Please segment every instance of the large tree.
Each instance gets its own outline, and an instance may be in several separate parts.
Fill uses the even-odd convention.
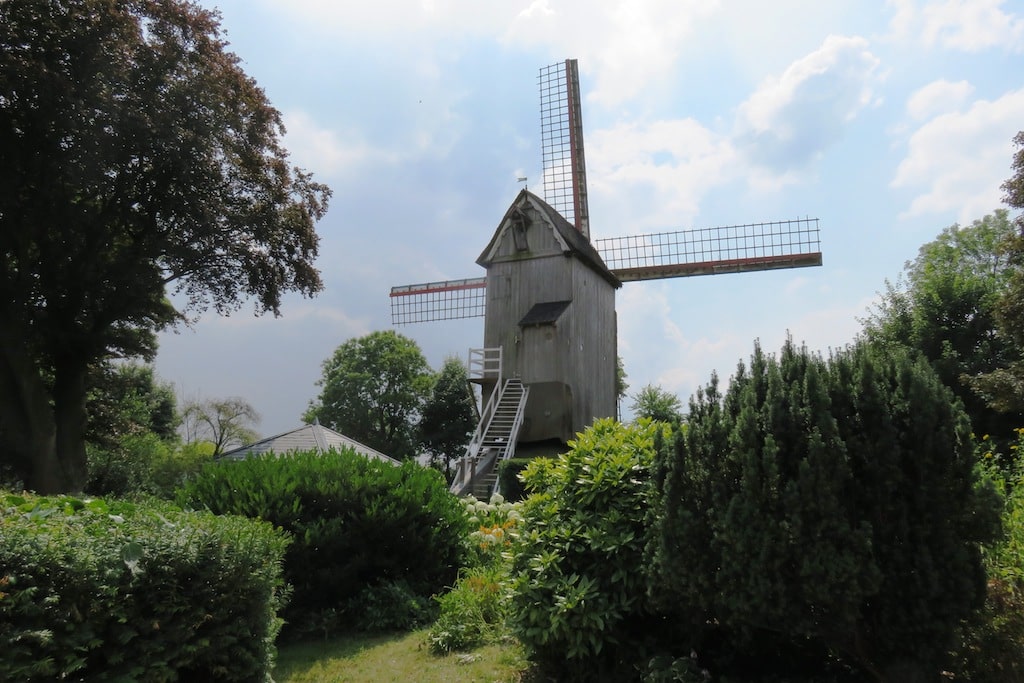
[[[181,420],[177,410],[177,401],[172,384],[158,379],[151,366],[134,363],[112,363],[108,362],[92,369],[89,378],[90,389],[87,398],[89,417],[86,436],[88,442],[101,448],[110,448],[126,435],[135,432],[146,431],[151,432],[165,442],[173,443],[178,440],[177,430]]]
[[[1014,346],[1014,353],[1006,364],[991,371],[970,378],[970,385],[996,410],[1020,418],[1024,413],[1024,212],[1015,218],[1015,230],[1002,244],[1002,253],[1008,264],[1009,275],[1006,287],[995,307],[995,316],[999,332]],[[1004,200],[1009,206],[1024,211],[1024,132],[1019,132],[1014,140],[1017,148],[1013,158],[1012,167],[1014,174],[1001,187],[1006,193]]]
[[[330,428],[393,457],[408,458],[417,454],[416,425],[432,384],[432,373],[416,342],[392,330],[374,332],[362,337],[349,340],[338,347],[332,355],[323,362],[323,375],[317,384],[321,389],[319,397],[311,403],[304,416],[307,423],[316,420]]]
[[[87,371],[91,363],[115,355],[144,357],[155,352],[154,331],[212,308],[221,314],[236,311],[246,297],[256,299],[256,313],[278,312],[282,294],[292,290],[310,296],[323,287],[313,263],[318,250],[314,224],[325,212],[329,190],[289,164],[279,140],[284,131],[280,116],[221,39],[218,15],[182,0],[21,0],[0,2],[0,421],[12,446],[3,456],[26,471],[28,486],[44,492],[80,489],[84,483]],[[175,307],[167,298],[168,289],[177,295]]]
[[[477,425],[477,412],[475,399],[468,383],[468,373],[465,365],[457,357],[449,357],[445,362],[435,379],[429,395],[424,405],[418,427],[421,446],[430,454],[432,464],[441,468],[449,482],[453,476],[451,463],[464,454],[473,432]]]
[[[942,380],[963,402],[977,434],[1008,435],[1020,417],[997,413],[970,385],[968,377],[1005,367],[1018,352],[1013,340],[998,330],[997,305],[1015,270],[1004,245],[1015,231],[1007,210],[1001,209],[967,226],[954,225],[945,229],[933,240],[922,246],[916,259],[906,264],[903,278],[895,284],[887,283],[886,291],[865,322],[864,336],[869,341],[884,348],[908,348],[920,353],[933,365]]]

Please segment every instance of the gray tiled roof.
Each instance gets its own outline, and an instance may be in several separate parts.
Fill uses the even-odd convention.
[[[369,458],[383,461],[398,465],[399,461],[324,426],[317,423],[305,425],[296,429],[263,439],[252,444],[222,453],[221,458],[230,459],[243,459],[249,456],[270,452],[281,454],[289,452],[314,450],[323,453],[333,448],[337,450],[348,447]]]

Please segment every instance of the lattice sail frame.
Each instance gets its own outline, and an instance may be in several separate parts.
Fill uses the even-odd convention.
[[[816,217],[799,219],[610,238],[595,240],[594,245],[609,269],[623,282],[726,273],[801,267],[820,266],[822,262],[819,221]]]
[[[814,266],[822,265],[819,218],[804,218],[791,220],[717,227],[610,238],[595,240],[594,245],[611,272],[623,282]],[[394,325],[485,316],[486,277],[394,287],[391,291],[392,321]]]
[[[481,317],[485,315],[485,299],[486,278],[473,278],[393,287],[390,292],[392,325],[401,325],[415,323]]]
[[[541,124],[541,143],[543,178],[543,199],[589,239],[590,237],[589,215],[579,79],[577,60],[571,59],[540,69],[538,78],[540,94]]]

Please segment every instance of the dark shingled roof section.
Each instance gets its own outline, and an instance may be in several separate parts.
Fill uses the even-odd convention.
[[[528,201],[543,212],[569,247],[571,252],[575,254],[597,272],[615,288],[621,287],[622,283],[608,268],[599,254],[589,240],[552,207],[539,197],[524,188],[514,201],[499,224],[503,225],[511,213],[515,211],[524,201]],[[476,262],[486,267],[485,257],[497,237],[497,232]]]
[[[521,327],[536,325],[551,324],[555,323],[562,314],[570,305],[571,301],[558,301],[554,302],[547,302],[535,304],[526,315],[518,322]]]

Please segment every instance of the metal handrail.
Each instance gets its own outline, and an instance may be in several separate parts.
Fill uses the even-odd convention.
[[[500,458],[495,460],[494,467],[498,467],[498,462],[503,462],[511,458],[514,454],[516,439],[524,418],[524,407],[528,401],[530,386],[522,385],[523,393],[520,399],[520,403],[516,413],[510,433],[510,437],[501,452]],[[491,494],[497,493],[501,482],[496,478],[494,484]]]

